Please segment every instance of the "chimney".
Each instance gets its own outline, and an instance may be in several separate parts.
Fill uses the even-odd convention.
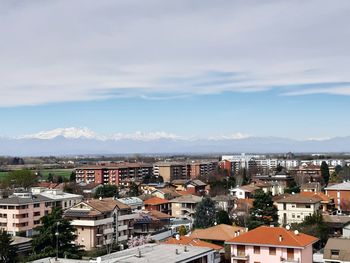
[[[184,252],[188,252],[188,247],[186,246],[184,246]]]
[[[283,239],[282,235],[279,235],[279,242],[282,242],[283,240]]]
[[[180,240],[180,235],[178,234],[175,236],[176,240]]]
[[[177,248],[175,251],[176,255],[179,255],[179,252]]]
[[[237,236],[241,235],[240,234],[240,230],[237,231]]]
[[[238,236],[237,235],[237,231],[234,232],[234,237]]]

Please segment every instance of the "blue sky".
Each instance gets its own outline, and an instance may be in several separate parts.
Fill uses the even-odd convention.
[[[186,0],[172,1],[153,0],[141,3],[135,0],[115,1],[68,1],[1,1],[0,6],[0,32],[2,39],[0,46],[0,118],[2,122],[0,136],[19,136],[57,128],[74,127],[86,127],[100,134],[147,132],[163,132],[186,137],[203,137],[230,136],[234,138],[249,136],[275,136],[301,139],[349,136],[350,126],[345,120],[350,110],[350,30],[350,1],[337,1],[336,5],[328,1],[205,1]]]

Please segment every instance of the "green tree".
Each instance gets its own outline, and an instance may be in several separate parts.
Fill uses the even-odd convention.
[[[216,214],[216,220],[217,224],[225,224],[230,225],[231,223],[231,221],[227,212],[223,210],[219,210]]]
[[[96,198],[103,197],[101,198],[110,197],[118,197],[119,191],[118,187],[116,185],[112,185],[106,184],[108,185],[104,185],[98,188],[97,189],[94,197]]]
[[[181,236],[185,236],[187,234],[187,230],[185,226],[183,225],[182,224],[179,228],[179,235]]]
[[[319,246],[320,248],[324,246],[325,245],[327,241],[329,236],[330,230],[326,223],[324,222],[322,214],[319,211],[318,213],[314,213],[313,215],[305,217],[304,221],[302,223],[298,224],[293,224],[291,228],[296,229],[301,232],[309,235],[314,236],[320,239]]]
[[[194,227],[197,228],[207,228],[212,226],[215,224],[216,214],[215,208],[215,204],[213,200],[209,198],[205,197],[204,197],[201,202],[197,204],[194,216],[195,220],[194,221]]]
[[[321,171],[321,175],[324,181],[325,185],[328,185],[329,180],[330,176],[329,168],[327,162],[323,161],[322,161],[320,169]]]
[[[72,171],[70,175],[69,181],[71,182],[75,182],[76,180],[76,172],[74,171]]]
[[[140,195],[139,186],[135,183],[134,182],[130,185],[129,192],[129,196],[131,197],[135,197]]]
[[[34,253],[32,257],[35,258],[52,257],[56,255],[56,251],[57,239],[58,241],[58,257],[81,258],[82,251],[80,246],[75,245],[74,242],[77,236],[75,233],[76,229],[72,226],[69,220],[62,218],[62,209],[54,208],[51,214],[44,216],[41,220],[43,225],[36,228],[39,234],[33,238],[32,243],[33,251]],[[55,234],[58,233],[58,236]]]
[[[16,249],[10,244],[13,242],[10,235],[5,231],[1,230],[0,231],[0,263],[11,263],[15,262],[16,254]]]
[[[343,169],[341,165],[336,165],[335,168],[335,172],[338,176],[342,170]]]
[[[249,229],[253,229],[259,226],[264,225],[278,225],[278,215],[276,206],[274,206],[271,193],[265,193],[261,190],[257,190],[254,196],[253,206],[250,210],[250,217],[248,221],[248,227]]]
[[[22,169],[24,170],[18,170],[9,172],[9,174],[4,178],[4,182],[7,187],[12,187],[16,188],[21,187],[26,189],[32,186],[36,183],[37,178],[36,174],[32,172],[33,171],[26,169]]]

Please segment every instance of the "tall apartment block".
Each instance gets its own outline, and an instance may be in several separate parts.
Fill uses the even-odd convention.
[[[112,164],[102,165],[84,166],[76,168],[76,182],[78,183],[82,182],[87,183],[114,184],[117,185],[128,185],[133,182],[141,182],[145,176],[152,176],[153,172],[153,166],[149,164],[141,163],[110,163]]]

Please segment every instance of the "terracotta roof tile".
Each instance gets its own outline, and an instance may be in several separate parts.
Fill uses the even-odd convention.
[[[190,236],[190,237],[208,240],[226,241],[231,239],[235,236],[235,232],[240,231],[241,233],[245,231],[245,228],[241,227],[236,227],[224,224],[220,224],[209,228],[203,229],[198,229],[194,230]]]
[[[179,240],[175,238],[171,238],[164,242],[164,243],[169,244],[174,244],[191,246],[204,247],[213,248],[211,249],[220,250],[224,247],[218,245],[203,241],[190,237],[185,236],[181,236],[179,239]]]
[[[169,201],[165,199],[157,197],[152,197],[152,198],[145,200],[144,203],[146,205],[157,205],[169,203]]]
[[[281,227],[273,227],[261,226],[236,237],[228,241],[227,243],[242,244],[251,244],[268,245],[290,247],[304,247],[313,244],[319,240],[315,237],[301,233],[296,234],[292,231]],[[280,235],[283,238],[280,242]]]

